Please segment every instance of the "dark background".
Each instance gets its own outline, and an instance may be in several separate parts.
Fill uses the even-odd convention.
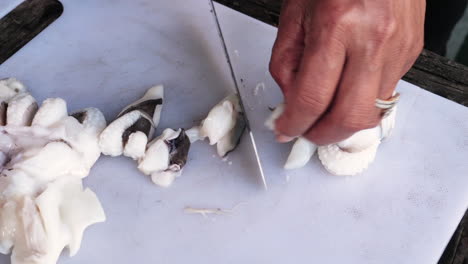
[[[428,6],[426,25],[426,49],[420,56],[411,70],[404,76],[405,80],[431,92],[468,107],[468,68],[463,65],[468,65],[468,14],[466,10],[467,0],[427,0]],[[0,65],[62,14],[63,8],[58,0],[26,0],[21,5],[0,20]],[[271,25],[277,26],[282,0],[214,0]],[[442,257],[438,264],[468,264],[468,213],[464,218],[453,236]]]

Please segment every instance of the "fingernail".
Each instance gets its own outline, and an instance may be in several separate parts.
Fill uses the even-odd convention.
[[[295,138],[291,137],[290,137],[282,135],[277,135],[276,138],[277,141],[281,143],[286,143],[291,141]]]

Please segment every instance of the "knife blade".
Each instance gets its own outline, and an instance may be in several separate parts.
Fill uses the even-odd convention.
[[[239,98],[240,106],[244,114],[245,121],[247,128],[249,132],[249,138],[253,152],[255,156],[256,161],[258,168],[258,173],[264,188],[267,189],[266,177],[265,176],[260,157],[258,151],[253,131],[252,131],[245,107],[243,99],[243,94],[240,90],[239,87],[233,66],[231,61],[226,43],[216,11],[213,0],[209,0],[211,6],[212,12],[218,32],[222,46],[224,51],[231,75],[236,91],[238,98]]]

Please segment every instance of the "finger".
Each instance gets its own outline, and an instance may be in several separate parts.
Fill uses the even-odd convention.
[[[277,37],[273,47],[270,63],[270,72],[272,76],[285,94],[288,91],[292,84],[303,53],[304,45],[304,38],[303,21],[305,9],[304,7],[305,1],[303,0],[298,1],[286,1],[283,6],[278,29]]]
[[[312,126],[326,110],[332,100],[341,75],[345,58],[345,47],[340,43],[330,38],[324,38],[332,41],[317,40],[306,47],[300,68],[293,87],[289,94],[285,99],[285,111],[278,119],[276,123],[277,133],[285,136],[292,137],[300,136]],[[281,142],[286,140],[277,139]]]
[[[369,61],[363,60],[361,56],[350,56],[348,59],[344,69],[342,78],[333,104],[327,112],[305,135],[306,138],[319,145],[325,145],[335,143],[345,139],[360,130],[374,127],[380,122],[381,116],[381,111],[375,107],[375,100],[379,93],[381,85],[383,67],[377,66]]]
[[[386,60],[385,66],[383,68],[383,73],[381,78],[380,85],[377,96],[377,98],[384,100],[391,98],[395,90],[399,80],[401,79],[404,74],[404,68],[407,67],[403,61],[398,61]]]
[[[425,1],[415,1],[417,2],[408,1],[395,12],[404,12],[404,9],[413,9],[415,12],[413,17],[409,20],[404,21],[404,23],[397,26],[396,31],[401,33],[399,34],[393,34],[388,41],[393,44],[385,50],[387,54],[384,58],[385,63],[384,66],[379,97],[381,99],[386,99],[392,96],[398,82],[411,68],[422,51],[424,44],[424,25]],[[414,30],[416,28],[419,30]]]
[[[400,47],[396,48],[394,53],[389,55],[385,60],[386,62],[383,71],[386,74],[383,74],[380,89],[379,98],[384,100],[390,98],[393,94],[397,85],[399,80],[410,70],[422,50],[422,36],[421,40],[409,41],[409,44],[400,44]],[[405,54],[402,57],[400,53]]]
[[[392,97],[400,79],[401,79],[403,75],[401,70],[399,69],[404,68],[400,65],[398,65],[396,71],[395,67],[385,66],[383,72],[386,74],[383,74],[380,86],[377,97],[378,99],[387,100]]]

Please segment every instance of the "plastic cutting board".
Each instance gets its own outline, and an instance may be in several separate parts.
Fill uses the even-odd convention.
[[[315,157],[305,168],[287,173],[281,169],[291,146],[275,144],[272,134],[262,127],[270,107],[281,101],[281,94],[266,70],[276,29],[218,5],[217,10],[241,87],[252,92],[252,101],[247,105],[257,110],[250,117],[252,125],[262,133],[256,135],[269,183],[270,190],[264,192],[255,180],[256,168],[245,139],[237,150],[224,161],[215,156],[215,149],[204,143],[194,144],[184,173],[169,190],[159,188],[137,170],[134,162],[126,158],[101,157],[85,182],[101,199],[108,218],[106,223],[94,225],[85,232],[81,250],[75,258],[61,257],[60,263],[354,263],[405,264],[436,263],[468,205],[468,109],[404,82],[397,89],[403,94],[398,111],[397,125],[392,138],[382,144],[375,163],[362,175],[350,178],[335,177],[328,174]],[[68,101],[70,111],[89,106],[99,107],[110,121],[127,104],[141,96],[151,85],[162,83],[166,86],[166,99],[159,131],[166,127],[189,127],[198,122],[216,102],[232,91],[233,86],[208,1],[199,0],[64,0],[65,11],[62,16],[0,67],[0,78],[14,76],[26,83],[39,102],[48,97],[62,97]],[[186,207],[236,209],[230,214],[210,216],[188,215],[182,210]],[[0,264],[9,263],[9,257],[1,256]]]

